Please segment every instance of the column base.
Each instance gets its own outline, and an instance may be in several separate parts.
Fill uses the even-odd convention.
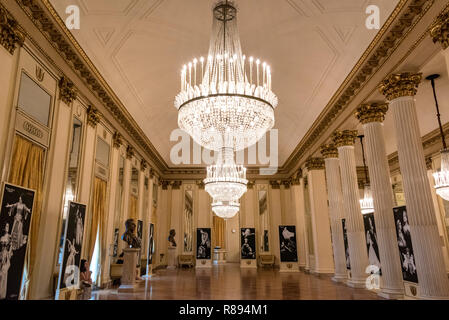
[[[389,300],[403,300],[404,298],[404,292],[400,293],[401,292],[391,292],[385,291],[385,292],[381,290],[382,291],[378,292],[378,296]]]
[[[136,283],[132,284],[122,285],[118,288],[118,293],[133,293],[137,291],[137,288],[140,286]]]
[[[366,289],[366,282],[365,280],[361,280],[349,279],[346,283],[346,285],[352,288],[361,288]]]
[[[339,283],[344,283],[348,281],[347,277],[344,275],[335,275],[330,279],[334,282]]]

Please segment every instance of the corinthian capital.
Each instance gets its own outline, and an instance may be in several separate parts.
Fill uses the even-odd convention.
[[[321,152],[322,156],[326,159],[334,158],[338,158],[338,150],[334,143],[330,144],[328,144],[321,146]]]
[[[422,79],[422,73],[416,73],[407,72],[403,73],[397,74],[392,74],[380,83],[379,88],[380,92],[387,98],[388,102],[401,97],[411,96],[415,96],[417,92],[418,87]]]
[[[345,130],[341,131],[335,131],[332,137],[334,143],[337,148],[345,146],[353,146],[357,137],[358,133],[356,130]]]
[[[306,159],[306,167],[309,171],[314,170],[323,170],[325,166],[323,158],[313,157]]]
[[[449,46],[449,10],[446,10],[446,11],[440,14],[436,19],[429,29],[430,35],[431,36],[434,43],[435,43],[439,42],[444,50],[448,48]]]
[[[369,104],[362,104],[357,110],[355,114],[355,117],[363,124],[375,122],[383,122],[385,119],[386,112],[388,111],[388,105],[385,103],[371,103]]]

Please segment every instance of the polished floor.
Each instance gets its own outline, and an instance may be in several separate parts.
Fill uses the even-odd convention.
[[[211,269],[199,270],[191,269],[159,270],[134,293],[130,294],[118,293],[116,288],[93,292],[93,299],[102,300],[238,300],[366,300],[379,299],[376,293],[363,289],[352,289],[343,284],[334,283],[328,275],[319,277],[303,273],[281,273],[277,270],[268,269],[246,270],[241,270],[239,264],[227,264],[222,266],[215,266]]]

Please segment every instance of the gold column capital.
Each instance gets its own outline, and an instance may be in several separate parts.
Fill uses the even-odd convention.
[[[332,136],[332,139],[334,143],[337,148],[345,146],[353,146],[357,137],[358,133],[356,130],[342,130],[344,131],[337,130],[339,131],[334,132]]]
[[[446,11],[440,14],[433,23],[429,29],[429,32],[432,39],[434,43],[435,43],[439,42],[444,50],[448,48],[449,46],[449,10],[446,10]]]
[[[379,86],[379,91],[386,97],[389,102],[397,98],[409,96],[415,96],[417,92],[418,87],[422,79],[422,73],[418,73],[404,72],[405,73],[392,74],[382,81]]]
[[[367,104],[363,104],[359,107],[357,109],[355,116],[362,124],[365,124],[375,122],[381,122],[381,123],[385,120],[385,116],[388,110],[388,104],[384,103],[369,103]]]
[[[59,85],[60,97],[61,100],[68,105],[70,105],[77,97],[77,92],[74,83],[64,76],[62,76],[59,81]]]
[[[25,36],[19,28],[19,26],[17,22],[4,8],[0,7],[0,44],[12,55],[13,55],[17,46],[21,46],[24,42]]]
[[[323,158],[315,157],[311,157],[306,160],[306,166],[307,170],[311,171],[312,170],[323,170],[325,167],[324,159]]]
[[[126,151],[126,155],[127,159],[132,159],[135,154],[135,152],[134,148],[130,145],[129,144]]]
[[[95,128],[98,123],[99,123],[101,119],[101,115],[99,111],[93,106],[90,105],[88,108],[87,113],[87,123],[93,127]]]
[[[140,164],[141,166],[141,171],[145,171],[148,166],[148,165],[145,159],[142,159]]]
[[[324,158],[324,159],[337,158],[338,158],[338,150],[334,143],[330,143],[332,144],[328,144],[321,146],[321,153]]]
[[[113,135],[112,140],[113,138],[113,146],[116,148],[120,148],[123,143],[123,137],[120,133],[116,131]]]

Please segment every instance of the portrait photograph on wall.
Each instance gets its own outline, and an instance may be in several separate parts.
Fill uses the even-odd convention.
[[[5,183],[3,189],[0,216],[0,300],[18,300],[20,292],[26,253],[29,235],[30,223],[32,216],[35,192],[31,190],[10,184]]]
[[[211,229],[209,228],[198,228],[197,231],[197,253],[196,258],[199,259],[211,259]]]
[[[281,262],[297,262],[298,260],[297,252],[296,237],[296,226],[279,226],[279,232],[280,254],[280,258]]]
[[[154,224],[150,223],[149,226],[149,234],[148,251],[147,255],[148,263],[148,264],[152,264],[153,262],[154,244]]]
[[[256,243],[255,228],[242,228],[241,231],[241,259],[256,259]]]
[[[403,275],[403,280],[411,282],[418,283],[418,278],[415,261],[410,230],[410,226],[408,220],[407,211],[405,206],[393,208],[396,228],[396,232],[401,262],[401,266]]]
[[[68,286],[77,286],[79,273],[77,268],[79,268],[81,259],[81,255],[84,233],[84,227],[86,212],[86,205],[73,202],[69,202],[69,210],[67,220],[66,228],[64,232],[64,246],[63,253],[64,251],[63,260],[60,268],[59,277],[59,289],[65,288]]]
[[[370,265],[379,267],[379,273],[381,276],[381,265],[376,230],[374,218],[374,213],[363,214],[364,225],[368,255]]]
[[[344,244],[345,252],[346,268],[347,270],[351,270],[350,258],[349,251],[349,247],[347,235],[346,223],[346,219],[342,219],[342,225]]]

